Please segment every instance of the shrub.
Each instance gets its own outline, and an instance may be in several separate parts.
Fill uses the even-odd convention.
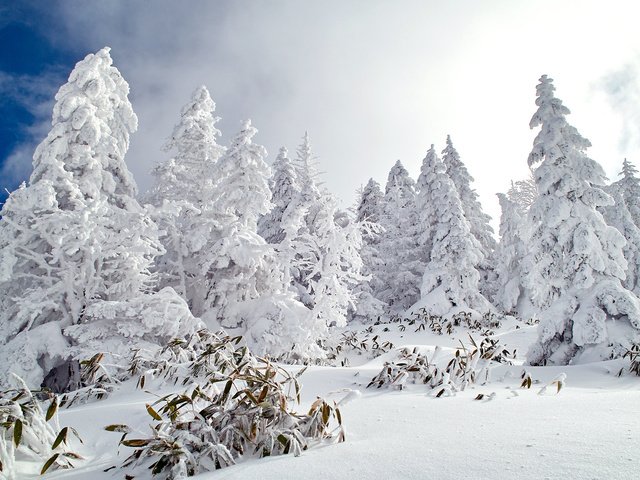
[[[15,473],[15,460],[22,460],[39,463],[43,462],[40,472],[44,473],[50,470],[73,467],[71,460],[83,458],[69,449],[69,439],[70,433],[74,435],[81,441],[76,431],[71,426],[60,429],[57,417],[57,412],[59,404],[58,397],[47,392],[29,390],[24,382],[19,379],[20,387],[0,392],[0,473],[10,480]],[[37,395],[47,399],[49,403],[45,413],[42,404]]]

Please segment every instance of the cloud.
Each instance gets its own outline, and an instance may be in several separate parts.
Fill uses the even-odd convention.
[[[14,112],[18,109],[28,112],[32,119],[31,124],[21,125],[14,129],[19,138],[17,142],[0,165],[0,187],[1,191],[14,189],[19,183],[28,178],[31,170],[33,152],[38,143],[46,136],[50,126],[50,119],[55,93],[63,75],[59,68],[52,67],[40,75],[13,74],[0,71],[0,104],[7,113]]]
[[[622,128],[619,135],[619,148],[621,152],[640,147],[640,56],[633,61],[616,70],[610,72],[601,79],[599,86],[603,91],[611,108],[622,119]]]

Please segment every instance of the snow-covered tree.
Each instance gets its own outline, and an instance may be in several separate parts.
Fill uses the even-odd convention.
[[[421,259],[421,249],[418,237],[419,222],[416,207],[415,182],[399,160],[390,171],[385,189],[384,206],[380,219],[380,223],[384,230],[381,236],[379,247],[381,258],[385,261],[379,275],[382,290],[375,293],[375,297],[387,303],[394,312],[402,312],[415,303],[420,297],[420,285],[425,263]]]
[[[268,243],[275,244],[282,242],[285,234],[282,224],[285,211],[290,207],[293,202],[299,203],[300,199],[301,188],[298,182],[296,170],[292,162],[288,157],[288,152],[286,148],[282,147],[272,166],[273,173],[269,180],[269,185],[272,197],[273,208],[266,214],[261,217],[258,222],[258,232]]]
[[[375,293],[382,290],[379,277],[380,270],[384,263],[379,251],[380,237],[383,232],[380,223],[384,206],[384,198],[379,184],[371,178],[361,192],[356,209],[356,221],[362,228],[362,247],[360,253],[362,261],[362,273],[365,278],[355,289],[357,300],[354,316],[364,321],[374,320],[379,316],[384,314],[385,303],[375,297]]]
[[[624,258],[627,262],[626,278],[621,282],[624,287],[632,291],[637,295],[640,295],[640,230],[633,221],[631,214],[628,209],[620,186],[617,182],[605,188],[605,191],[613,197],[615,203],[612,205],[604,206],[599,208],[607,224],[615,228],[624,236],[626,243],[623,249]]]
[[[423,163],[420,179],[425,204],[429,204],[436,214],[432,216],[434,222],[430,227],[430,237],[427,241],[430,246],[430,256],[423,275],[421,287],[421,298],[415,307],[424,307],[428,312],[438,315],[446,315],[453,311],[468,310],[484,313],[492,309],[489,303],[480,293],[478,284],[480,277],[476,267],[481,256],[480,244],[470,232],[470,226],[465,217],[457,191],[442,162],[435,154],[435,150],[431,148]]]
[[[433,169],[440,161],[437,156],[433,143],[425,156],[421,166],[421,170],[416,183],[417,194],[416,201],[417,213],[420,227],[418,234],[419,243],[421,244],[424,261],[428,261],[431,252],[433,236],[433,229],[437,221],[440,214],[437,210],[437,206],[432,204],[432,195],[430,182],[433,177]]]
[[[32,386],[37,386],[48,371],[71,356],[91,354],[99,348],[114,354],[140,342],[159,343],[198,325],[172,289],[162,292],[163,297],[174,304],[179,313],[167,308],[154,315],[137,316],[152,308],[157,296],[149,294],[155,280],[149,270],[155,256],[163,251],[158,239],[157,228],[135,198],[136,185],[124,161],[130,134],[137,129],[137,119],[128,100],[128,85],[113,64],[107,47],[79,62],[57,94],[50,133],[36,149],[33,162],[34,168],[28,184],[13,192],[3,207],[0,223],[0,343],[2,347],[0,382],[4,381],[8,368],[19,374]]]
[[[526,213],[537,198],[538,194],[535,178],[532,171],[529,176],[523,180],[513,181],[507,193],[508,200],[517,204],[521,211]]]
[[[530,123],[530,128],[541,127],[528,160],[530,166],[537,166],[535,174],[539,195],[529,211],[534,227],[528,246],[529,252],[523,263],[523,281],[532,302],[540,311],[539,337],[528,353],[528,361],[535,365],[547,363],[558,364],[604,358],[620,354],[640,329],[640,300],[620,283],[625,278],[626,262],[623,256],[624,238],[615,228],[607,226],[598,208],[614,204],[612,198],[602,190],[606,178],[600,165],[584,153],[591,144],[564,118],[570,112],[554,94],[555,89],[551,79],[543,75],[537,87],[536,111]]]
[[[496,277],[492,287],[494,305],[504,312],[511,312],[516,309],[522,292],[520,266],[525,253],[525,232],[526,224],[522,207],[504,194],[497,193],[502,212],[499,227],[500,240],[492,257]]]
[[[218,324],[230,329],[239,329],[255,352],[277,356],[288,354],[297,357],[313,357],[319,355],[315,340],[324,333],[324,324],[315,320],[310,313],[295,297],[283,280],[286,273],[274,248],[257,234],[257,219],[271,209],[268,181],[271,172],[264,160],[267,151],[262,146],[251,142],[257,131],[247,120],[215,167],[215,177],[217,181],[213,197],[213,208],[220,214],[221,225],[214,248],[216,253],[202,265],[206,275],[207,296],[205,300],[203,319],[211,326]],[[285,234],[289,225],[285,222]]]
[[[189,304],[196,315],[201,315],[206,293],[202,263],[215,254],[212,247],[219,224],[219,213],[212,208],[212,198],[215,181],[214,167],[216,162],[225,151],[216,141],[220,133],[214,125],[219,119],[214,116],[215,105],[206,87],[202,86],[195,90],[190,101],[183,107],[180,119],[164,147],[165,151],[175,152],[173,157],[155,167],[152,173],[155,178],[154,184],[144,199],[153,206],[152,215],[162,231],[161,240],[167,252],[157,260],[156,269],[160,277],[160,286],[172,286]]]
[[[490,225],[491,217],[484,213],[476,192],[471,186],[474,180],[461,160],[458,152],[454,147],[450,136],[448,134],[446,142],[446,147],[442,152],[442,160],[446,168],[447,173],[453,182],[458,192],[465,216],[469,223],[472,235],[480,242],[482,256],[479,259],[478,267],[481,275],[481,286],[484,290],[486,279],[490,276],[491,266],[488,261],[496,246],[496,242],[493,236],[493,230]]]
[[[621,194],[636,226],[640,228],[640,179],[637,175],[638,171],[632,163],[625,158],[623,162],[623,167],[621,172],[622,178],[616,182],[615,181],[616,188]]]

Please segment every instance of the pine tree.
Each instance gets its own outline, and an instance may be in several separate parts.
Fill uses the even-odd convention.
[[[623,167],[621,172],[622,178],[616,182],[616,188],[621,193],[627,207],[636,226],[640,229],[640,180],[637,175],[638,172],[634,165],[625,158],[623,162]]]
[[[517,205],[522,212],[527,212],[536,199],[538,195],[536,183],[533,173],[531,173],[526,179],[513,182],[513,180],[507,194],[508,200],[517,204]]]
[[[454,184],[446,172],[446,168],[431,147],[423,163],[420,178],[422,202],[430,206],[436,214],[427,216],[434,222],[429,226],[427,244],[431,246],[429,259],[423,275],[421,287],[421,298],[417,306],[426,308],[428,312],[438,315],[445,315],[455,311],[472,309],[483,314],[491,309],[489,302],[480,294],[478,285],[479,275],[476,266],[481,255],[479,242],[470,233],[470,226],[464,215],[460,199]]]
[[[51,131],[35,151],[33,172],[28,184],[13,192],[3,207],[0,223],[0,295],[1,303],[0,322],[2,351],[0,381],[4,381],[9,368],[22,376],[30,385],[37,386],[48,371],[69,357],[87,355],[100,351],[118,354],[144,342],[159,343],[198,325],[172,289],[151,296],[154,280],[149,270],[155,256],[163,251],[158,239],[157,228],[135,198],[136,185],[124,161],[130,134],[137,129],[137,119],[128,100],[128,85],[113,64],[107,47],[79,62],[56,95]],[[160,296],[173,305],[157,310],[157,301]]]
[[[258,220],[258,232],[269,244],[278,244],[283,241],[285,234],[282,224],[285,212],[294,202],[298,203],[301,190],[294,165],[288,157],[288,152],[286,148],[282,147],[272,166],[273,173],[269,180],[269,185],[272,196],[273,208]]]
[[[472,189],[471,185],[474,180],[461,160],[458,152],[454,147],[449,134],[446,141],[446,147],[442,152],[442,160],[446,168],[447,173],[452,180],[459,195],[465,216],[469,223],[472,234],[480,244],[482,255],[479,259],[478,267],[481,275],[481,287],[484,291],[488,279],[491,275],[491,266],[488,260],[496,246],[496,242],[493,236],[493,230],[490,225],[491,217],[484,213],[476,192]]]
[[[220,133],[215,126],[219,119],[214,116],[215,105],[206,87],[202,86],[195,90],[190,101],[182,109],[180,118],[163,150],[175,152],[173,157],[155,167],[152,173],[155,178],[155,183],[144,199],[154,206],[153,217],[163,232],[161,240],[167,252],[157,262],[157,271],[160,277],[160,286],[172,286],[188,303],[196,315],[201,315],[206,291],[202,288],[205,284],[201,264],[208,258],[215,254],[212,249],[219,222],[219,213],[212,208],[212,197],[215,184],[214,170],[216,162],[225,151],[216,141]]]
[[[280,264],[276,250],[257,234],[257,219],[271,209],[268,181],[271,172],[264,160],[267,151],[262,146],[251,142],[257,131],[248,120],[233,140],[229,148],[216,164],[215,171],[216,184],[213,196],[213,209],[219,213],[221,226],[214,249],[215,253],[202,265],[206,274],[207,295],[205,302],[203,319],[212,327],[218,323],[226,328],[239,330],[255,352],[277,357],[284,356],[299,358],[317,357],[320,353],[316,341],[324,332],[324,325],[316,322],[309,312],[286,287],[284,280],[286,266]]]
[[[437,222],[440,212],[436,211],[436,206],[431,203],[432,197],[431,187],[429,183],[433,175],[433,170],[440,160],[437,156],[434,145],[432,144],[425,157],[422,163],[420,173],[416,184],[417,192],[416,203],[420,227],[418,234],[419,242],[422,246],[422,253],[426,264],[431,254],[433,235],[433,229]]]
[[[539,196],[531,208],[530,214],[534,228],[528,247],[529,252],[523,263],[523,280],[533,304],[540,309],[540,322],[538,339],[528,353],[529,363],[536,365],[547,363],[558,364],[604,358],[621,354],[627,342],[637,334],[640,327],[640,302],[634,294],[622,287],[621,280],[625,278],[626,261],[621,253],[626,241],[617,230],[607,226],[597,208],[612,205],[612,198],[602,190],[606,178],[600,165],[585,154],[585,149],[591,145],[564,117],[570,112],[554,94],[555,89],[551,79],[543,75],[537,88],[536,111],[530,123],[531,128],[541,126],[528,160],[530,166],[537,166],[535,173]]]
[[[385,313],[385,304],[375,297],[375,293],[383,290],[379,278],[380,270],[384,263],[381,257],[379,248],[382,231],[380,224],[384,206],[384,198],[379,184],[371,178],[360,194],[358,203],[356,207],[356,222],[361,225],[362,233],[362,247],[360,253],[362,261],[362,273],[365,278],[355,289],[355,294],[357,298],[354,316],[366,322],[377,318]]]
[[[390,171],[385,189],[384,206],[380,222],[384,230],[380,240],[380,252],[384,262],[379,276],[382,287],[381,291],[375,293],[375,297],[387,303],[394,312],[398,313],[404,311],[416,302],[420,296],[420,286],[424,265],[421,260],[418,232],[419,222],[416,207],[415,181],[411,178],[401,162],[397,161]]]
[[[499,230],[500,236],[500,241],[494,252],[493,259],[494,271],[496,275],[493,287],[493,303],[501,310],[508,313],[516,310],[522,292],[520,266],[526,250],[525,243],[525,230],[526,226],[524,212],[519,204],[512,201],[506,194],[499,193],[497,194],[502,211]]]
[[[615,228],[624,236],[626,243],[623,249],[623,254],[627,264],[626,276],[622,283],[623,286],[637,295],[640,295],[640,230],[633,221],[631,214],[624,199],[623,192],[620,188],[620,186],[617,182],[605,188],[605,191],[613,197],[615,203],[613,205],[605,206],[599,208],[607,224]]]

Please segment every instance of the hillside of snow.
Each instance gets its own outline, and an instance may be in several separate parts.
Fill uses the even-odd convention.
[[[452,335],[438,335],[427,329],[416,331],[417,326],[395,323],[376,325],[370,333],[355,329],[359,338],[369,340],[378,334],[378,343],[393,342],[394,349],[373,359],[366,353],[349,352],[351,367],[311,366],[301,375],[302,391],[300,410],[305,410],[318,395],[339,401],[346,429],[346,442],[315,447],[296,457],[289,455],[259,459],[243,458],[237,465],[195,477],[205,479],[342,479],[387,477],[395,479],[524,478],[564,478],[617,479],[634,478],[637,469],[640,419],[636,413],[640,398],[640,378],[628,375],[616,376],[624,363],[619,360],[574,366],[552,367],[522,367],[522,355],[535,337],[536,326],[510,320],[494,333],[505,348],[517,351],[511,365],[492,364],[489,381],[472,385],[450,397],[435,398],[435,391],[423,385],[409,384],[401,390],[365,388],[397,350],[405,347],[429,350],[441,345],[443,357],[469,334],[479,336],[460,328]],[[121,434],[104,431],[108,424],[126,423],[134,429],[132,436],[145,437],[152,421],[144,406],[177,387],[144,390],[136,389],[134,380],[123,384],[107,399],[61,410],[59,423],[76,427],[84,442],[76,450],[86,458],[75,469],[50,473],[51,479],[114,479],[131,472],[137,478],[150,478],[147,470],[118,467],[133,449],[117,445]],[[555,384],[540,394],[542,388],[563,373],[567,375],[564,387],[558,392]],[[523,368],[531,374],[533,381],[530,389],[521,387]],[[294,372],[302,367],[289,366]]]

